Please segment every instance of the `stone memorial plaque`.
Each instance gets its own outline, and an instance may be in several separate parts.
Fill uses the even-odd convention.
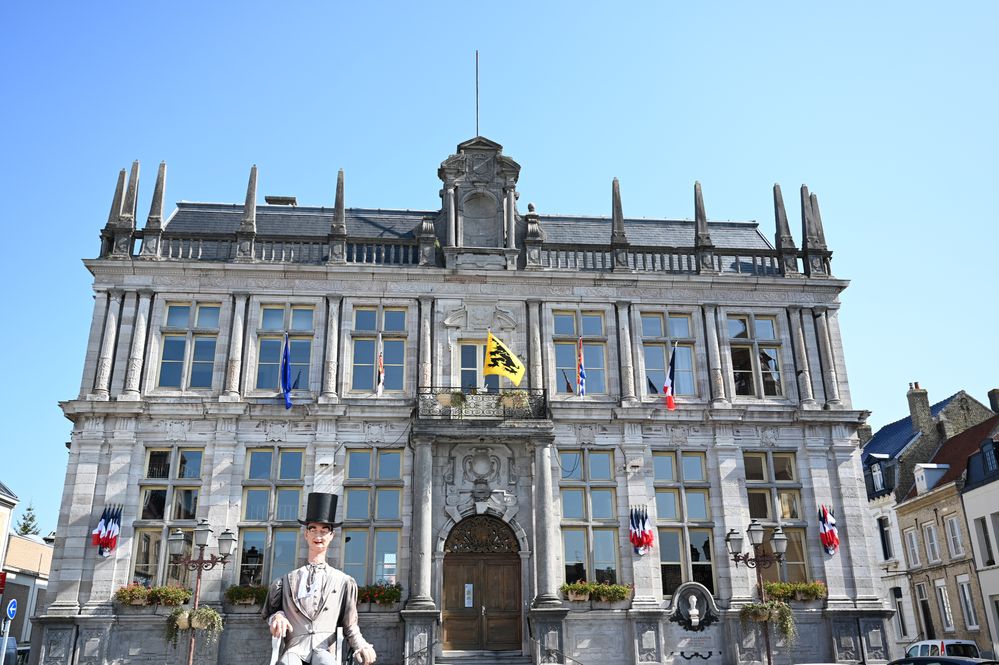
[[[685,663],[695,662],[704,665],[724,665],[724,638],[719,625],[712,625],[700,632],[693,632],[685,630],[675,623],[669,623],[664,626],[665,645],[664,662],[669,665],[679,665]]]

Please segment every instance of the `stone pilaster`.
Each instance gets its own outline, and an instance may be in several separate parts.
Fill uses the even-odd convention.
[[[233,322],[230,340],[229,355],[225,380],[225,387],[222,397],[223,401],[237,401],[240,397],[240,378],[242,362],[244,338],[244,319],[248,294],[242,293],[236,293],[234,299]]]
[[[705,304],[703,308],[705,319],[705,326],[707,333],[708,357],[708,364],[711,387],[711,401],[713,407],[728,407],[729,403],[725,391],[725,385],[722,370],[720,346],[718,336],[717,307],[713,304]]]
[[[831,349],[826,315],[826,308],[822,307],[814,308],[816,331],[823,372],[823,379],[827,405],[840,405],[840,399],[835,364]]]
[[[433,297],[425,296],[419,299],[420,306],[419,311],[420,321],[419,326],[419,368],[418,387],[432,387],[432,351],[431,338],[433,303]]]
[[[528,330],[529,340],[529,369],[530,387],[535,390],[544,388],[541,334],[541,301],[532,299],[527,301],[529,316]]]
[[[716,549],[724,558],[726,565],[718,565],[719,592],[715,595],[725,597],[727,586],[733,599],[747,600],[755,597],[756,578],[754,571],[744,566],[735,567],[723,539],[731,529],[743,535],[745,552],[749,552],[748,538],[745,532],[750,521],[743,486],[739,481],[745,477],[742,449],[736,443],[732,425],[720,424],[715,426],[714,437],[717,472],[717,494],[712,492],[712,509],[716,524],[714,531]]]
[[[801,316],[801,309],[797,306],[789,306],[788,311],[790,326],[790,332],[792,340],[796,365],[797,385],[801,404],[806,408],[815,404],[811,383],[811,378],[805,342],[802,329]]]
[[[431,594],[431,565],[433,553],[432,534],[433,469],[432,452],[432,440],[428,437],[420,437],[413,440],[415,451],[413,482],[413,518],[411,596],[405,608],[413,610],[437,610]]]
[[[861,452],[852,436],[853,427],[849,425],[834,425],[832,430],[833,454],[836,478],[840,496],[840,505],[837,511],[837,527],[841,542],[840,551],[834,556],[846,560],[854,586],[852,597],[858,605],[867,603],[881,607],[882,602],[878,593],[881,586],[881,572],[873,566],[871,557],[860,556],[861,553],[872,552],[879,546],[876,536],[864,528],[866,516],[869,510],[863,473],[860,461]]]
[[[556,593],[557,585],[557,574],[555,568],[557,558],[555,554],[560,548],[557,523],[553,506],[557,500],[553,492],[553,482],[552,461],[554,442],[552,437],[536,438],[536,461],[535,493],[536,539],[537,594],[531,605],[536,608],[561,608],[561,602]]]
[[[445,192],[445,201],[447,221],[447,228],[446,241],[448,247],[453,247],[457,245],[457,242],[455,190],[453,184],[447,184]]]
[[[118,318],[122,300],[122,291],[113,290],[108,293],[109,302],[105,321],[103,339],[98,359],[94,390],[88,398],[96,400],[109,400],[109,390],[112,368],[113,357],[116,346],[118,327]]]
[[[798,466],[802,481],[802,500],[803,510],[814,511],[821,505],[833,508],[836,512],[837,517],[843,517],[837,507],[831,484],[834,480],[830,470],[830,453],[828,441],[824,427],[806,425],[805,432],[804,464]],[[813,538],[808,538],[807,549],[810,554],[810,568],[814,579],[825,579],[828,588],[830,605],[847,603],[849,599],[849,591],[847,587],[847,566],[844,548],[832,556],[826,554],[822,546]],[[811,520],[815,516],[806,513],[805,517]]]
[[[79,395],[81,399],[90,394],[95,384],[100,350],[100,344],[103,326],[108,307],[108,299],[105,292],[98,291],[94,297],[94,307],[85,358],[84,366]]]
[[[139,399],[139,387],[143,366],[148,317],[152,295],[150,291],[143,290],[139,292],[139,301],[133,328],[131,347],[128,361],[123,393],[117,399],[124,401],[133,401]]]
[[[337,386],[339,328],[340,308],[340,297],[330,295],[328,299],[325,336],[325,355],[322,380],[322,393],[319,399],[321,403],[333,403],[338,401]]]
[[[654,490],[648,480],[652,478],[651,470],[647,465],[651,464],[652,458],[651,452],[643,440],[641,423],[625,423],[623,446],[627,505],[636,506],[646,506],[649,511],[651,523],[656,524],[655,497]],[[658,610],[661,597],[656,591],[661,589],[661,575],[657,551],[654,549],[643,556],[629,557],[632,563],[633,582],[635,589],[635,594],[632,604],[632,609]],[[625,505],[620,505],[620,510],[626,510]]]
[[[622,402],[636,402],[635,376],[632,349],[632,339],[630,319],[630,303],[625,301],[616,302],[621,369],[620,367],[621,395]]]
[[[124,388],[130,351],[130,343],[133,335],[138,303],[137,293],[133,290],[125,290],[122,296],[122,304],[117,329],[117,339],[115,347],[112,353],[112,368],[119,368],[112,372],[109,388],[109,397],[116,399],[120,396]]]
[[[515,235],[516,231],[515,224],[516,215],[515,208],[516,204],[515,185],[510,182],[505,189],[506,199],[506,206],[505,210],[506,216],[506,249],[516,249],[516,239]]]

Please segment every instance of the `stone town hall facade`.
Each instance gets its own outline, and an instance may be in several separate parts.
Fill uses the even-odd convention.
[[[724,542],[729,529],[744,532],[752,516],[790,538],[785,563],[765,572],[769,579],[822,580],[829,586],[828,600],[794,607],[802,639],[790,650],[777,640],[777,662],[886,660],[883,609],[871,561],[856,430],[867,414],[852,408],[837,316],[844,281],[833,277],[816,198],[802,187],[802,248],[794,244],[779,188],[775,187],[776,244],[771,246],[754,222],[708,222],[695,184],[695,221],[624,219],[616,180],[610,219],[545,215],[517,206],[519,166],[492,141],[476,136],[440,165],[442,209],[423,212],[346,208],[341,172],[333,208],[257,204],[256,166],[251,171],[245,205],[183,203],[164,221],[165,165],[160,166],[147,223],[136,229],[138,166],[121,173],[98,259],[85,261],[94,278],[95,306],[80,394],[61,405],[74,427],[47,608],[39,616],[33,658],[45,665],[175,662],[185,656],[162,640],[163,610],[117,606],[111,596],[121,584],[192,584],[191,578],[168,560],[166,536],[179,527],[187,536],[201,518],[239,535],[231,564],[205,573],[202,599],[225,613],[226,627],[217,643],[199,646],[198,662],[261,664],[269,659],[269,640],[258,617],[223,602],[223,589],[234,584],[266,583],[304,560],[296,519],[307,491],[336,492],[344,522],[330,560],[364,583],[400,582],[404,593],[398,607],[362,607],[361,628],[379,650],[379,662],[429,664],[469,651],[513,652],[512,661],[605,663],[758,662],[765,659],[759,628],[740,625],[737,608],[756,594],[755,572],[732,564]],[[484,343],[490,330],[524,360],[528,371],[519,389],[481,371]],[[625,602],[567,601],[558,587],[577,579],[634,585]],[[105,559],[88,541],[104,507],[124,505],[120,545]],[[646,507],[657,535],[651,552],[639,556],[628,541],[630,508]],[[831,557],[819,546],[816,506],[835,508],[843,547]],[[285,334],[289,339],[294,406],[286,410],[277,388]],[[702,630],[690,631],[671,619],[687,611],[690,590],[701,591]],[[665,410],[661,392],[670,352],[675,348],[677,410]],[[576,395],[576,353],[583,347],[586,395]],[[384,391],[376,394],[378,352],[384,361]]]

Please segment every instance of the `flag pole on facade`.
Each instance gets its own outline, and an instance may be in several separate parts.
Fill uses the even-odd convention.
[[[284,334],[284,345],[280,369],[280,382],[286,410],[292,408],[291,392],[292,388],[291,377],[289,338],[287,333]]]
[[[675,342],[671,351],[666,375],[664,380],[663,391],[666,408],[671,411],[676,409],[676,404],[674,396],[675,364],[677,345]]]
[[[586,379],[584,363],[583,340],[581,336],[577,340],[576,392],[578,396],[585,396],[586,392],[586,388],[585,381]]]
[[[381,397],[383,393],[384,387],[385,373],[384,369],[383,348],[381,335],[379,333],[378,340],[377,371],[377,375],[376,396]]]

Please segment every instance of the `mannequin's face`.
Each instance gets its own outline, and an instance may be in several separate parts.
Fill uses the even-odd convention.
[[[309,522],[304,529],[304,536],[309,548],[310,559],[317,555],[325,556],[327,550],[332,540],[334,531],[326,523],[321,523]]]

